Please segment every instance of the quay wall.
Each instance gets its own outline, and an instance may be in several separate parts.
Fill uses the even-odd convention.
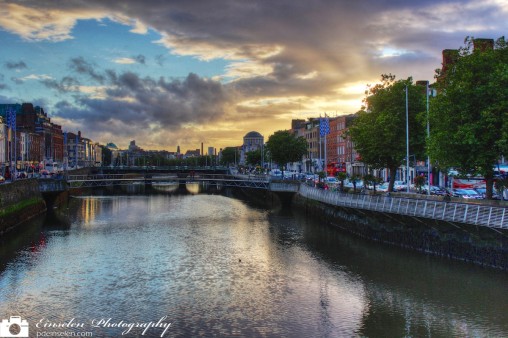
[[[508,271],[508,231],[504,229],[497,229],[454,222],[449,222],[368,210],[364,210],[340,206],[335,206],[311,199],[306,198],[297,193],[293,200],[293,206],[303,210],[307,216],[312,217],[347,232],[363,238],[401,247],[406,249],[468,262]]]
[[[10,230],[16,226],[46,211],[46,203],[39,189],[39,185],[36,179],[23,179],[7,184],[0,185],[0,235]]]

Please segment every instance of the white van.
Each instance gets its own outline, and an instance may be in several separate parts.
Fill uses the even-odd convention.
[[[51,173],[56,174],[58,171],[58,163],[56,162],[49,162],[45,163],[45,170],[47,170],[51,175]]]

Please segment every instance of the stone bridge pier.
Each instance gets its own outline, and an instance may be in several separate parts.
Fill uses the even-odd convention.
[[[39,186],[39,190],[46,204],[47,209],[51,209],[60,198],[64,198],[61,196],[67,196],[68,190],[68,186],[66,181],[61,179],[38,179]]]
[[[277,195],[281,203],[282,207],[289,207],[290,206],[295,195],[299,191],[300,183],[299,181],[274,181],[269,183],[269,191]]]

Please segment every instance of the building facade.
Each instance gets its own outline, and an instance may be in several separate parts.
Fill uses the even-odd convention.
[[[264,145],[264,138],[260,133],[255,131],[251,131],[244,136],[243,141],[242,150],[240,156],[240,164],[245,164],[246,162],[246,154],[249,152],[259,150],[263,151]]]

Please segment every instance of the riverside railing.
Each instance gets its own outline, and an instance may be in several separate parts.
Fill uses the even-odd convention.
[[[492,206],[452,202],[398,197],[392,197],[381,195],[355,194],[348,194],[314,188],[301,183],[299,193],[304,197],[332,205],[405,215],[454,222],[464,223],[495,228],[508,229],[508,212],[505,207]]]

